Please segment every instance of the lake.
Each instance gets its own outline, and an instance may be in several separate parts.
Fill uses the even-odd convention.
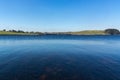
[[[57,35],[29,36],[2,36],[1,34],[0,39],[0,80],[120,80],[120,36],[81,36],[75,35],[77,36],[69,35]]]

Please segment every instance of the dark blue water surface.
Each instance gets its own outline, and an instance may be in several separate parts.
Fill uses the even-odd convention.
[[[120,80],[120,36],[82,36],[62,35],[44,35],[42,36],[0,36],[0,80]]]

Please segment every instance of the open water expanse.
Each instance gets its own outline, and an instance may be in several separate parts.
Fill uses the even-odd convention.
[[[83,36],[63,35],[44,35],[42,36],[0,36],[0,80],[120,80],[120,36]]]

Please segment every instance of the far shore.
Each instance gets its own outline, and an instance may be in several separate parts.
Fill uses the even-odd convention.
[[[27,32],[20,30],[16,31],[18,30],[11,30],[7,31],[4,29],[5,30],[0,30],[0,35],[120,35],[120,31],[116,29],[112,29],[100,30],[89,30],[79,31],[71,32],[73,31],[69,32],[37,32],[31,31],[33,32]]]
[[[0,35],[106,35],[104,31],[100,30],[86,30],[86,31],[72,32],[44,32],[46,33],[38,32],[16,32],[4,31],[0,31]]]

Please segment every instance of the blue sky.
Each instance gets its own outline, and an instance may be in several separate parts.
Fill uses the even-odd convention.
[[[0,0],[0,29],[19,29],[27,31],[39,31],[43,32],[64,31],[76,31],[87,30],[92,29],[90,30],[98,29],[115,28],[120,29],[120,0]]]

